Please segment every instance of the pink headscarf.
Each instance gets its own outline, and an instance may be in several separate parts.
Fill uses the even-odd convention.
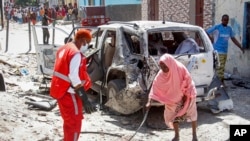
[[[151,90],[149,94],[149,98],[151,98],[160,102],[164,104],[173,104],[177,103],[181,101],[185,94],[188,98],[192,98],[196,97],[196,90],[193,82],[191,78],[190,74],[184,65],[176,60],[169,54],[165,54],[160,58],[160,62],[162,62],[169,68],[169,72],[165,73],[161,70],[159,71],[154,80]]]

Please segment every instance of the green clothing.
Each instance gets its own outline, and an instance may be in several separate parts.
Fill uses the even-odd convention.
[[[225,66],[227,58],[227,54],[219,54],[220,68],[219,66],[216,70],[217,74],[221,81],[225,80],[224,79],[224,74]]]

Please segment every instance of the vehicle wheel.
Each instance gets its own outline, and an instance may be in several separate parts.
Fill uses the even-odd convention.
[[[137,111],[143,107],[140,105],[140,101],[141,100],[137,99],[137,95],[133,92],[135,91],[128,91],[123,89],[126,87],[126,84],[124,80],[120,79],[114,79],[116,80],[111,80],[108,84],[108,88],[106,96],[107,96],[107,102],[104,104],[114,113],[118,113],[124,115],[128,115],[133,113]]]
[[[107,96],[109,99],[111,95],[115,95],[124,88],[125,88],[126,85],[124,80],[120,79],[114,79],[116,80],[111,80],[108,84],[108,92]]]
[[[105,104],[108,108],[109,106],[109,111],[113,113],[113,114],[120,115],[120,113],[124,113],[122,112],[124,108],[120,106],[122,100],[123,99],[119,98],[119,91],[121,91],[126,85],[124,80],[120,79],[114,79],[116,80],[112,80],[108,83],[108,87],[106,96],[107,100],[106,98],[106,104]]]
[[[0,74],[0,91],[5,91],[5,86],[4,79],[1,73]]]

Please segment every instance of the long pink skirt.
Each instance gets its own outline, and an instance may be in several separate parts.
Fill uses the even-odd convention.
[[[186,120],[188,122],[197,121],[197,113],[196,100],[195,98],[191,100],[189,108],[187,110],[186,114],[184,114],[184,115],[180,117],[176,117],[176,116],[178,112],[182,107],[183,103],[182,101],[176,104],[171,105],[169,104],[165,104],[164,116],[165,122],[168,127],[173,129],[173,122],[178,121],[182,121]]]

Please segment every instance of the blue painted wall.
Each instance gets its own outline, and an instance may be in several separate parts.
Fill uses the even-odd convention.
[[[79,0],[79,6],[83,6],[88,5],[88,0]]]
[[[105,6],[110,5],[114,5],[129,4],[141,4],[142,0],[105,0]]]
[[[232,28],[236,35],[241,36],[242,32],[241,34],[241,26],[238,22],[237,19],[233,18],[230,18],[230,24]]]

